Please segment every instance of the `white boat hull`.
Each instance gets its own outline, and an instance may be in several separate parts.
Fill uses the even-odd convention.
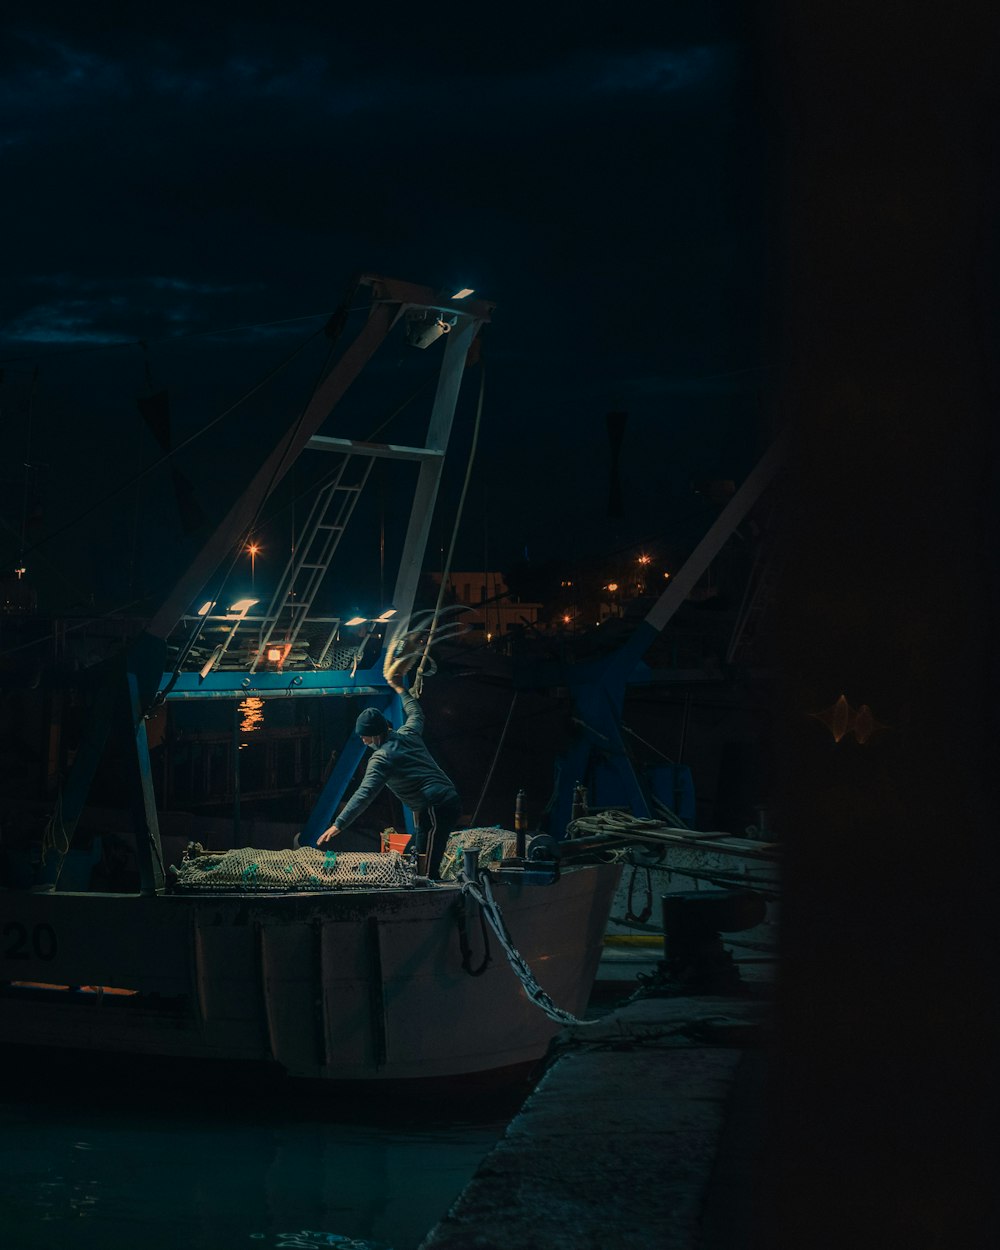
[[[0,923],[0,1044],[190,1059],[263,1062],[292,1077],[336,1081],[408,1080],[484,1074],[541,1059],[559,1026],[529,1000],[491,930],[491,962],[479,977],[464,970],[457,909],[464,909],[473,967],[483,960],[484,942],[476,905],[453,884],[418,889],[288,894],[180,894],[161,896],[5,892]],[[566,871],[550,886],[497,882],[493,889],[514,943],[556,1005],[580,1016],[591,993],[619,868],[602,865]]]

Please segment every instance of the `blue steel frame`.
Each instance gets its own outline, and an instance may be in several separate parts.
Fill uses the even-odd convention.
[[[553,835],[561,837],[571,819],[573,788],[585,776],[592,753],[599,750],[616,773],[634,813],[646,817],[652,816],[650,799],[634,769],[619,730],[627,686],[649,684],[663,679],[642,661],[645,654],[713,560],[778,473],[784,460],[786,437],[781,435],[761,458],[645,617],[618,650],[601,660],[577,666],[547,666],[537,684],[569,687],[582,735],[558,761],[559,774],[550,825]]]

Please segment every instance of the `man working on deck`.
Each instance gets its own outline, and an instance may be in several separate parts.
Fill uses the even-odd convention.
[[[370,707],[363,710],[356,721],[356,732],[372,751],[361,783],[334,823],[319,836],[316,845],[323,846],[350,825],[386,787],[414,812],[416,827],[416,850],[427,857],[427,876],[436,879],[448,837],[461,819],[461,805],[455,785],[433,759],[423,741],[424,713],[419,703],[398,681],[390,680],[389,684],[401,698],[406,720],[399,730],[392,730],[380,711]]]

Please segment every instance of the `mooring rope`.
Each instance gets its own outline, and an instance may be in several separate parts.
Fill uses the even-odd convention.
[[[514,946],[499,907],[492,893],[487,875],[481,874],[476,881],[467,880],[462,883],[462,891],[478,902],[488,922],[496,935],[506,954],[513,970],[520,980],[529,999],[552,1019],[562,1024],[587,1025],[600,1023],[596,1020],[582,1020],[555,1005],[552,999],[538,984],[529,966]]]
[[[57,794],[54,810],[46,822],[43,832],[40,853],[40,863],[45,866],[50,850],[58,856],[58,862],[55,880],[57,880],[71,843],[71,837],[67,834],[63,820],[63,798],[61,788]]]

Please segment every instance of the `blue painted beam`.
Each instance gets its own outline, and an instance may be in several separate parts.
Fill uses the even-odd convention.
[[[203,679],[196,673],[181,673],[165,696],[166,701],[187,700],[240,699],[245,697],[272,698],[332,696],[337,697],[376,697],[384,695],[387,689],[380,666],[352,674],[346,670],[325,670],[302,672],[259,672],[251,674],[241,671],[213,672]],[[172,674],[163,673],[160,689],[165,689]]]

